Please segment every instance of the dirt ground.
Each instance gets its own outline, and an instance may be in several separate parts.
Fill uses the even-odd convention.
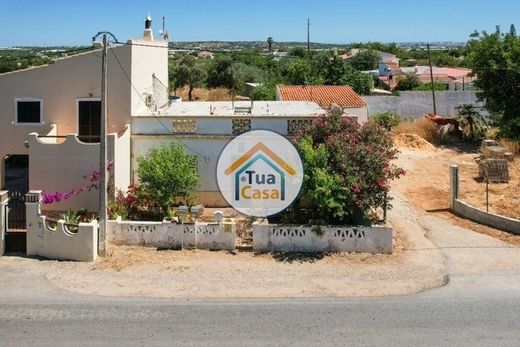
[[[336,253],[328,254],[258,254],[250,251],[251,237],[248,226],[249,220],[229,209],[223,209],[225,216],[240,218],[239,235],[244,244],[235,252],[217,252],[196,250],[164,251],[153,248],[111,245],[108,257],[99,259],[95,264],[43,260],[18,257],[0,257],[0,273],[42,277],[52,285],[64,290],[84,294],[111,296],[138,296],[177,298],[249,298],[400,295],[414,293],[444,285],[447,280],[448,268],[446,259],[454,259],[460,262],[460,274],[470,269],[480,269],[477,259],[493,267],[508,258],[507,266],[518,264],[497,239],[520,246],[520,237],[479,225],[452,215],[448,210],[449,166],[453,162],[460,166],[462,197],[479,204],[476,193],[482,185],[472,178],[478,173],[474,158],[475,154],[469,149],[433,148],[416,138],[402,137],[403,142],[410,142],[412,149],[403,147],[397,163],[407,171],[407,175],[393,184],[392,193],[395,198],[388,218],[394,227],[394,253],[390,255]],[[511,214],[518,212],[520,205],[499,204],[502,195],[512,190],[506,186],[496,185],[491,201],[494,208],[504,207]],[[488,258],[476,258],[472,248],[459,249],[447,258],[445,253],[462,244],[478,244],[490,254]],[[447,249],[442,251],[431,239],[432,235],[441,235],[436,242],[452,237],[456,239],[440,244]],[[494,238],[455,228],[458,232],[452,233],[453,224],[488,235]],[[512,171],[512,184],[518,185],[518,171]],[[214,209],[205,209],[204,218],[211,219]],[[428,227],[421,226],[427,221]],[[441,217],[446,221],[430,216]],[[497,252],[505,253],[499,257]]]
[[[459,167],[460,190],[459,195],[464,201],[482,209],[486,209],[485,183],[478,180],[478,166],[475,159],[478,155],[478,148],[471,147],[453,148],[439,148],[434,151],[408,148],[401,146],[401,153],[397,163],[406,169],[407,174],[394,185],[396,189],[402,192],[412,204],[424,210],[449,220],[459,226],[495,237],[512,244],[520,245],[520,237],[475,223],[453,215],[449,210],[449,166],[456,163]],[[510,164],[510,175],[511,179],[508,184],[489,184],[489,211],[515,218],[520,218],[520,158],[516,158],[515,162]]]
[[[194,88],[192,95],[192,101],[231,101],[232,97],[228,89],[223,88],[214,88],[210,89],[206,88]],[[188,90],[189,92],[188,86],[177,91],[177,95],[180,95],[185,102],[189,100]],[[235,100],[238,98],[236,96]]]

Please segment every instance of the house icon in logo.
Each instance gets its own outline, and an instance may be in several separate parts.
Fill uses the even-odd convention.
[[[230,165],[224,172],[227,176],[234,174],[234,193],[235,201],[246,199],[279,200],[284,201],[286,197],[286,174],[293,176],[298,172],[296,170],[262,142],[259,142]],[[263,162],[275,172],[279,175],[279,180],[272,173],[253,171],[253,165],[259,161]]]

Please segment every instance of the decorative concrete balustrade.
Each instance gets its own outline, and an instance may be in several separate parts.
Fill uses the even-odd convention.
[[[256,252],[307,252],[311,253],[326,252],[346,252],[391,254],[393,251],[393,231],[391,227],[335,226],[309,226],[281,225],[269,224],[264,221],[253,223],[253,250]]]
[[[117,245],[127,245],[155,247],[165,249],[179,249],[192,248],[214,250],[234,250],[236,241],[236,224],[234,220],[230,219],[224,220],[222,224],[212,223],[180,224],[168,222],[148,222],[122,221],[120,218],[114,221],[108,221],[107,226],[107,237],[110,242]]]
[[[56,223],[49,222],[45,216],[41,214],[42,191],[30,191],[26,196],[27,232],[27,255],[43,257],[48,259],[80,261],[85,262],[91,262],[95,261],[97,257],[98,225],[97,220],[90,223],[80,223],[78,227],[74,228],[68,226],[62,219]]]

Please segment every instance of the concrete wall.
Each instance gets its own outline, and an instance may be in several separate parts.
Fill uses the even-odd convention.
[[[378,113],[390,111],[398,114],[405,118],[420,118],[429,113],[433,113],[433,100],[431,92],[400,92],[400,96],[365,96],[364,98],[368,105],[368,114],[373,115]],[[448,116],[454,116],[458,114],[457,107],[466,104],[471,104],[477,107],[483,107],[482,103],[477,101],[476,91],[440,91],[436,93],[437,114]],[[488,114],[484,110],[480,110],[484,114]]]
[[[132,163],[134,182],[138,183],[137,176],[137,158],[144,156],[153,148],[177,141],[185,145],[187,153],[198,157],[198,170],[201,181],[197,190],[198,202],[207,206],[218,207],[229,206],[220,193],[218,187],[216,179],[216,173],[218,160],[223,149],[232,138],[231,136],[200,136],[196,135],[190,136],[176,136],[176,137],[164,135],[152,136],[146,136],[132,135]]]
[[[96,260],[97,254],[98,225],[96,221],[89,223],[80,223],[76,232],[72,232],[71,228],[65,225],[63,220],[58,222],[55,228],[51,227],[45,216],[41,214],[41,191],[31,191],[27,196],[26,208],[27,218],[27,255],[43,257],[48,259],[80,261],[85,262],[92,262]]]
[[[358,116],[357,121],[361,124],[366,123],[368,120],[369,111],[368,113],[368,107],[363,107],[361,108],[345,108],[343,111],[349,115],[354,115]],[[367,97],[363,96],[364,100]]]
[[[130,245],[154,247],[169,249],[181,249],[192,248],[214,250],[234,250],[236,239],[236,224],[234,220],[226,220],[221,224],[204,223],[186,224],[178,224],[167,222],[146,222],[124,221],[119,220],[107,222],[107,235],[109,242],[119,245]]]
[[[129,90],[131,97],[131,111],[128,115],[149,114],[149,110],[144,101],[147,93],[154,95],[152,74],[168,89],[168,44],[164,41],[153,41],[131,40],[132,50],[131,69],[126,71],[131,78],[134,87]]]
[[[393,228],[385,227],[328,226],[315,227],[309,226],[283,225],[272,225],[261,222],[253,223],[253,250],[257,252],[352,252],[375,253],[391,254],[393,251]]]
[[[107,153],[109,160],[113,163],[112,173],[114,180],[114,188],[117,190],[126,191],[131,182],[131,138],[131,134],[130,125],[127,125],[124,132],[121,134],[110,134],[107,138]]]
[[[81,143],[74,134],[69,134],[64,142],[51,144],[41,142],[36,133],[28,136],[29,146],[29,190],[43,190],[50,193],[58,192],[66,192],[71,189],[88,185],[89,181],[84,177],[89,175],[95,170],[99,170],[99,144]],[[130,184],[130,137],[129,128],[120,136],[116,134],[109,134],[107,144],[108,160],[113,162],[113,171],[115,188],[125,190]],[[97,211],[99,191],[95,189],[78,194],[69,200],[43,206],[48,210],[86,209],[90,211]]]
[[[450,165],[450,206],[454,213],[464,218],[466,218],[475,222],[512,233],[516,235],[520,235],[520,220],[515,219],[487,212],[470,205],[458,199],[459,186],[458,165]]]

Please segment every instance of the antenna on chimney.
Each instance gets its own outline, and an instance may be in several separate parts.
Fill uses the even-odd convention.
[[[163,16],[162,19],[162,30],[159,31],[159,33],[163,38],[165,41],[169,41],[169,34],[165,29],[165,16]]]

